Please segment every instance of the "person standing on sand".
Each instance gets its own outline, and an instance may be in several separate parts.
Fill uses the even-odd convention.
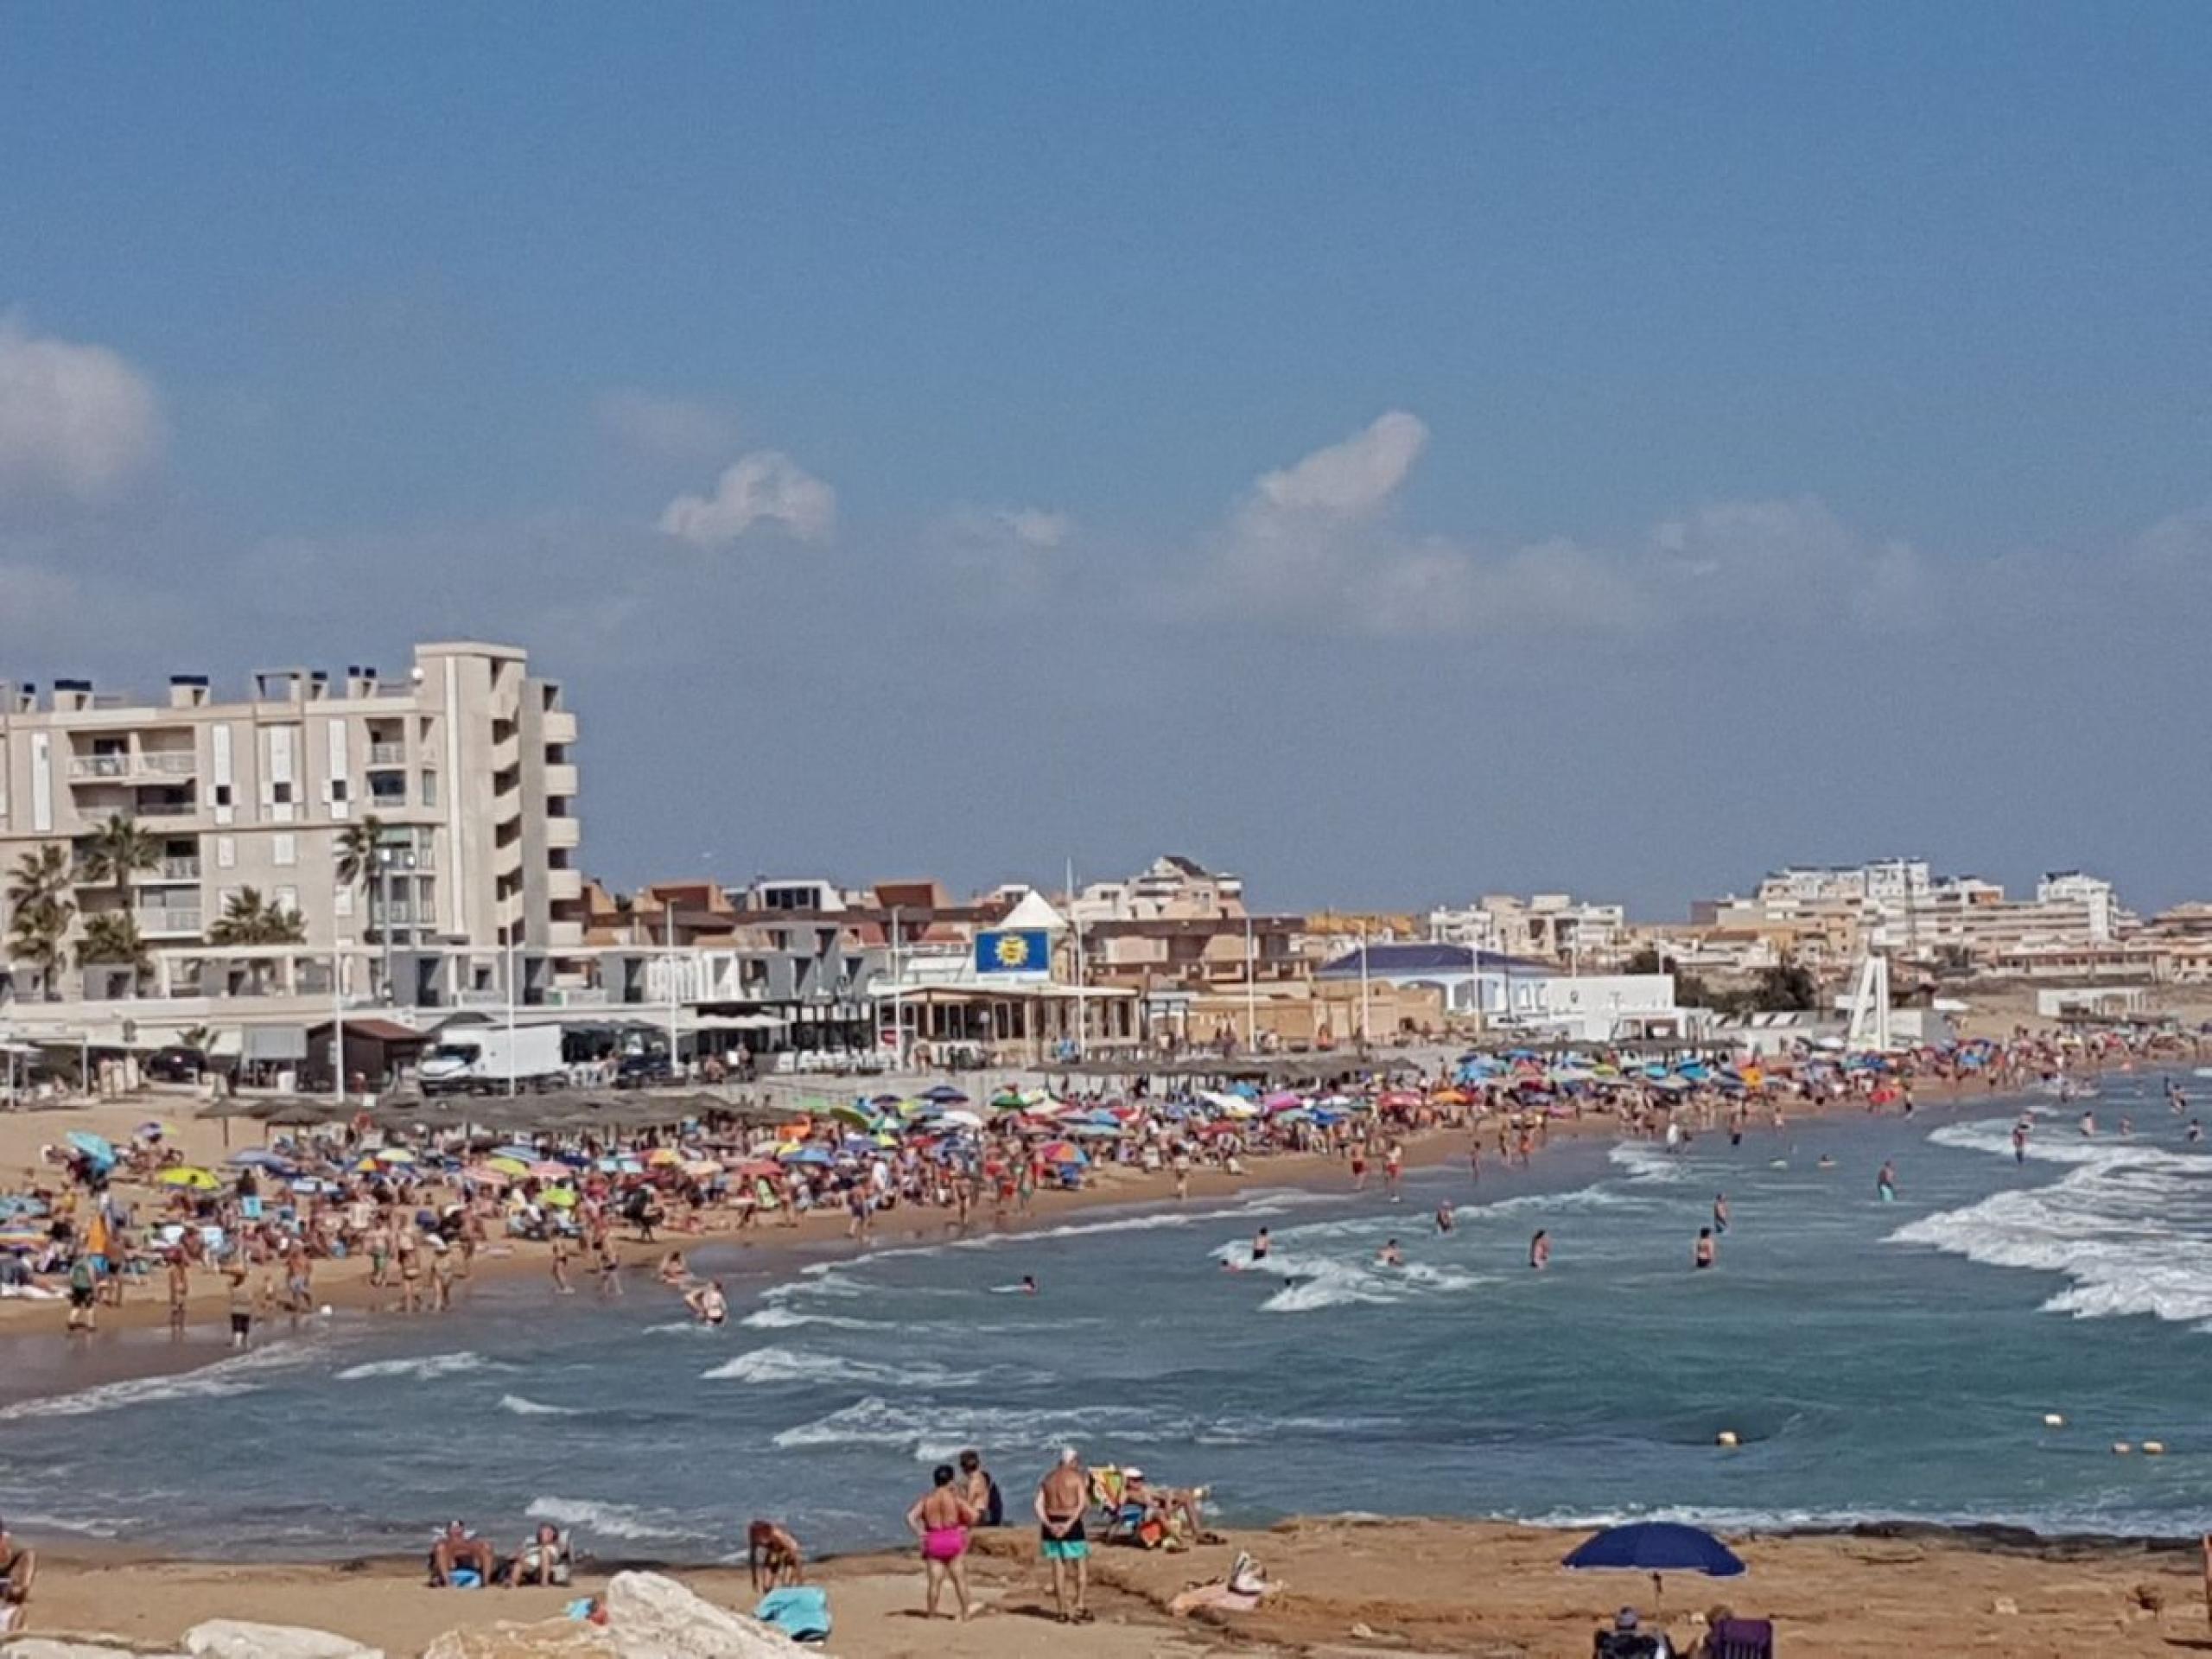
[[[934,1619],[944,1586],[950,1581],[958,1606],[957,1620],[966,1622],[973,1612],[963,1558],[969,1546],[969,1529],[977,1520],[977,1513],[956,1484],[956,1471],[948,1464],[935,1467],[932,1489],[916,1502],[906,1515],[906,1523],[920,1541],[925,1575],[925,1618]]]
[[[1089,1497],[1089,1479],[1075,1447],[1064,1448],[1057,1465],[1041,1480],[1033,1508],[1039,1523],[1041,1552],[1049,1564],[1057,1615],[1060,1623],[1090,1623],[1092,1618],[1087,1608],[1089,1545],[1083,1529]],[[1066,1586],[1071,1567],[1074,1584],[1072,1612]]]

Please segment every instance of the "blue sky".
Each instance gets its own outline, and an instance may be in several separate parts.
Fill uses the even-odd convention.
[[[943,874],[957,884],[1128,866],[1169,847],[1244,870],[1263,902],[1417,904],[1484,887],[1572,885],[1662,915],[1781,861],[1908,851],[2018,882],[2045,864],[2103,868],[2145,904],[2207,890],[2198,669],[2212,599],[2212,22],[2202,7],[1276,6],[10,9],[0,23],[0,676],[130,680],[279,661],[398,660],[410,639],[475,633],[527,643],[584,715],[588,859],[618,881],[690,869]]]

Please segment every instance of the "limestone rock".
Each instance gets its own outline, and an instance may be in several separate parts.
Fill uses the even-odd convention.
[[[529,1624],[505,1621],[492,1625],[454,1630],[439,1637],[425,1650],[421,1659],[620,1659],[613,1632],[605,1628],[564,1618]]]
[[[302,1627],[287,1626],[216,1618],[194,1626],[185,1633],[184,1646],[194,1659],[385,1659],[382,1652],[333,1633]]]
[[[23,1637],[0,1642],[0,1659],[187,1659],[183,1655],[154,1654],[137,1646],[111,1645],[104,1642],[67,1640],[48,1637]]]
[[[609,1625],[620,1659],[786,1659],[820,1653],[820,1649],[802,1646],[768,1625],[710,1604],[674,1580],[651,1572],[624,1572],[611,1579],[605,1597]]]

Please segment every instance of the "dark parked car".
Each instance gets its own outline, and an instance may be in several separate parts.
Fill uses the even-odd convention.
[[[665,1054],[629,1054],[619,1061],[614,1077],[614,1085],[618,1090],[664,1086],[673,1082],[673,1071]]]
[[[173,1046],[158,1050],[145,1061],[143,1069],[144,1075],[152,1081],[175,1084],[194,1084],[212,1068],[207,1057],[202,1051],[187,1046]]]

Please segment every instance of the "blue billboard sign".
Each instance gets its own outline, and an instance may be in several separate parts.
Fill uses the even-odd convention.
[[[976,940],[976,968],[979,975],[1049,974],[1051,962],[1048,931],[1041,930],[998,931],[978,932]]]

